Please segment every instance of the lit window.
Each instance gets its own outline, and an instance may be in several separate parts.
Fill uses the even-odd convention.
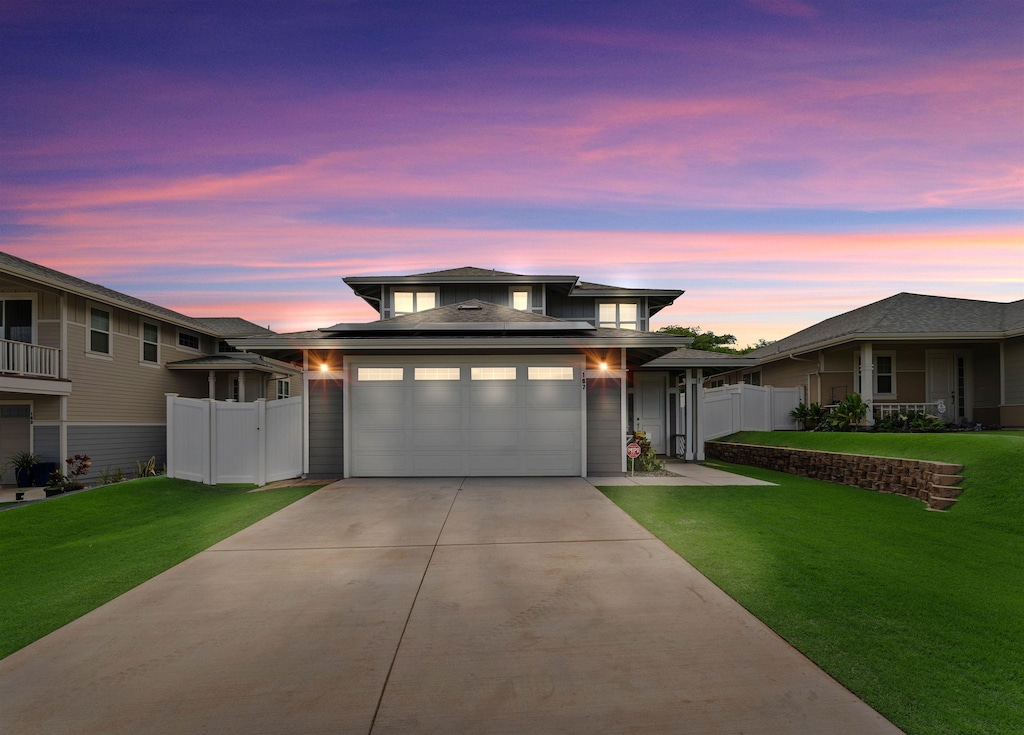
[[[404,377],[404,369],[399,367],[359,367],[357,373],[357,379],[362,382],[379,381],[401,381]]]
[[[471,367],[471,380],[477,381],[498,380],[515,380],[517,376],[516,367]]]
[[[196,335],[184,332],[179,332],[178,341],[179,346],[191,349],[198,350],[200,347],[200,338]]]
[[[452,381],[457,381],[461,379],[461,373],[460,368],[454,367],[416,367],[414,373],[414,379],[417,381],[429,381],[433,380]]]
[[[602,303],[598,305],[599,328],[614,328],[636,330],[640,328],[638,317],[639,311],[637,303]]]
[[[110,354],[110,312],[92,307],[90,311],[90,351],[105,354]]]
[[[528,380],[574,380],[574,371],[572,367],[528,367]]]
[[[437,304],[437,294],[433,291],[396,291],[394,294],[394,315],[397,316],[419,312],[435,308]]]
[[[532,290],[527,287],[511,287],[509,299],[511,308],[522,311],[531,311]]]
[[[143,361],[157,363],[159,350],[159,326],[143,322],[142,357]]]

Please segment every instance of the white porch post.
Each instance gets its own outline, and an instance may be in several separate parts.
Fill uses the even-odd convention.
[[[684,386],[685,396],[684,406],[685,436],[685,461],[692,461],[696,460],[696,439],[697,423],[694,411],[694,397],[693,382],[694,371],[691,367],[685,370]]]
[[[868,406],[866,421],[869,426],[874,424],[873,413],[873,347],[872,343],[863,343],[861,349],[860,384],[860,395],[862,399]]]
[[[703,368],[697,368],[693,388],[693,398],[692,398],[694,417],[694,423],[696,434],[696,442],[695,453],[697,461],[701,462],[705,461],[704,430],[701,412],[702,412],[703,396]]]
[[[211,400],[216,398],[216,372],[211,369],[208,373],[208,396]]]
[[[244,371],[239,370],[238,373],[238,377],[239,391],[238,402],[241,403],[245,402],[246,398],[245,383],[245,375]]]

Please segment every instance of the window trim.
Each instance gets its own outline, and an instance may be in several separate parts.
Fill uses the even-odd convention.
[[[873,359],[874,363],[872,372],[874,393],[874,397],[895,397],[897,393],[896,364],[896,353],[893,351],[880,351],[873,354]],[[884,374],[889,376],[891,380],[891,391],[879,391],[879,376]],[[890,373],[881,373],[879,369],[879,358],[886,357],[890,359]]]
[[[595,303],[595,325],[600,328],[632,329],[621,325],[625,324],[635,324],[635,331],[646,331],[646,320],[643,313],[642,305],[639,299],[625,298],[627,299],[598,299]],[[622,320],[621,310],[623,305],[633,306],[636,310],[636,320]],[[601,306],[615,306],[615,318],[614,323],[610,320],[601,318]]]
[[[276,400],[282,400],[291,397],[291,382],[289,378],[276,378]]]
[[[103,308],[97,305],[88,304],[87,325],[86,352],[95,355],[100,355],[108,357],[113,357],[113,337],[114,333],[113,326],[113,310],[109,308]],[[105,330],[97,328],[93,325],[93,312],[99,312],[106,315],[107,325]],[[106,335],[107,343],[107,350],[98,350],[94,348],[93,337],[94,333]]]
[[[761,388],[763,380],[762,371],[758,369],[747,372],[741,374],[741,381],[745,384]],[[757,382],[753,382],[755,377]]]
[[[177,332],[177,346],[182,349],[198,352],[201,352],[201,337],[197,334],[185,330],[179,329]],[[182,337],[193,337],[196,341],[196,346],[194,347],[182,343]]]
[[[160,365],[160,325],[155,322],[148,322],[145,320],[140,320],[140,362],[147,365]],[[146,345],[154,345],[156,349],[156,354],[154,359],[150,360],[146,358]],[[152,341],[146,339],[146,326],[154,327],[156,330],[156,338]]]
[[[420,308],[418,303],[421,295],[426,294],[432,294],[434,298],[433,305],[429,309],[437,308],[440,304],[440,296],[438,287],[426,288],[412,288],[396,287],[391,290],[389,304],[392,317],[400,316],[418,313],[428,310],[427,308]],[[411,293],[413,297],[413,311],[398,311],[396,301],[398,293]]]
[[[533,290],[532,286],[526,285],[515,285],[508,288],[508,306],[515,310],[529,313],[533,313]],[[526,309],[518,309],[514,304],[514,295],[519,292],[525,292],[527,301]]]

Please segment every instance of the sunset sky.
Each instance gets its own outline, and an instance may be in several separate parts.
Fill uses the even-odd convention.
[[[5,0],[0,15],[0,249],[194,316],[241,316],[283,332],[372,319],[375,313],[340,281],[343,276],[410,273],[469,265],[526,273],[574,274],[593,282],[687,291],[653,326],[675,323],[734,333],[742,344],[782,337],[814,322],[901,291],[1002,301],[1024,298],[1024,4],[1017,0],[692,0],[609,2],[598,0],[217,2]]]

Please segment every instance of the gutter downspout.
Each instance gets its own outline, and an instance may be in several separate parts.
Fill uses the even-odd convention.
[[[791,354],[787,357],[793,361],[802,362],[815,363],[815,367],[814,371],[807,374],[807,404],[812,403],[811,398],[811,389],[810,380],[811,376],[816,376],[818,384],[818,399],[817,403],[821,404],[821,390],[820,371],[821,367],[820,362],[821,357],[820,352],[818,357],[814,359],[799,358]]]

